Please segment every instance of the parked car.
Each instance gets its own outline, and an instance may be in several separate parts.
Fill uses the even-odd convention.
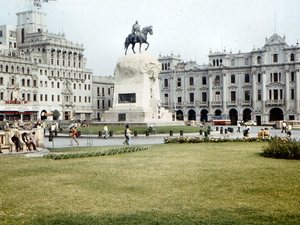
[[[251,120],[250,120],[246,122],[245,121],[243,125],[250,126],[256,126],[257,124],[255,121]]]

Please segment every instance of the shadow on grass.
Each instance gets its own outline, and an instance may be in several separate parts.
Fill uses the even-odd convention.
[[[36,225],[108,225],[112,224],[123,225],[127,224],[134,225],[178,225],[187,224],[192,225],[192,224],[215,225],[238,225],[242,224],[265,225],[282,225],[299,224],[300,220],[300,214],[274,214],[266,212],[260,212],[242,207],[240,208],[231,210],[217,209],[212,210],[209,212],[204,210],[203,215],[201,215],[201,212],[191,212],[183,214],[165,214],[158,212],[144,212],[133,214],[121,214],[117,216],[113,215],[92,215],[60,214],[44,217],[40,216],[31,221],[31,224]],[[198,215],[190,215],[194,213]]]

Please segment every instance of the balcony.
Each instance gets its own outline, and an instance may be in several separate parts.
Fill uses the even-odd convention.
[[[237,101],[228,101],[227,103],[227,107],[237,106]]]
[[[212,101],[211,104],[211,106],[216,107],[221,107],[222,106],[222,102],[220,101]]]
[[[242,106],[251,106],[252,104],[251,105],[251,100],[245,100],[243,101],[242,102]]]
[[[268,100],[266,101],[266,105],[271,106],[280,106],[284,105],[284,100],[282,99],[278,100],[280,99],[276,100]]]

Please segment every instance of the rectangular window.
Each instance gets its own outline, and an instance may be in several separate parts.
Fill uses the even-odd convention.
[[[237,101],[236,100],[236,92],[235,91],[231,91],[231,99],[229,99],[233,102]]]
[[[273,73],[273,82],[278,82],[278,73]]]
[[[51,95],[51,99],[53,103],[54,101],[54,95]]]
[[[278,100],[279,99],[278,94],[278,90],[276,88],[274,91],[273,89],[274,99],[274,100]]]
[[[202,102],[207,102],[207,92],[202,92]]]
[[[207,85],[207,81],[206,77],[202,77],[202,85]]]
[[[190,103],[193,103],[194,101],[194,93],[190,93],[189,95],[190,99]]]
[[[261,74],[259,73],[257,77],[257,82],[260,83],[261,83]]]
[[[291,100],[294,100],[295,98],[295,93],[294,89],[291,89]]]
[[[182,97],[178,97],[177,100],[178,103],[182,103]]]
[[[220,102],[221,100],[220,92],[218,90],[215,94],[215,100],[216,102]]]
[[[57,102],[60,102],[60,95],[57,95]]]
[[[164,79],[164,87],[167,88],[168,86],[168,79]]]
[[[278,62],[278,54],[273,54],[273,62],[276,63]]]
[[[76,101],[76,97],[75,95],[73,99],[74,101],[75,103]]]
[[[293,71],[291,73],[291,77],[290,79],[293,83],[295,80],[295,72]]]
[[[262,97],[261,94],[261,90],[258,90],[257,95],[257,100],[260,101],[261,101]]]
[[[2,92],[0,92],[0,100],[4,100],[4,93]]]
[[[37,94],[33,94],[33,101],[36,102],[37,100]]]
[[[29,94],[27,94],[27,101],[31,101],[31,95]]]
[[[247,89],[244,93],[245,101],[250,101],[250,91],[248,90]]]

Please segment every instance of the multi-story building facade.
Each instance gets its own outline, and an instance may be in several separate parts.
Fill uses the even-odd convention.
[[[102,115],[105,111],[112,107],[113,100],[114,84],[114,78],[111,76],[93,76],[93,108],[94,114],[93,118],[98,121],[101,121]]]
[[[274,34],[270,38],[266,38],[264,46],[260,49],[254,49],[250,52],[236,54],[224,52],[209,53],[209,64],[205,66],[200,66],[193,62],[182,62],[179,56],[170,55],[172,56],[159,57],[162,67],[160,75],[161,87],[161,97],[163,106],[171,110],[178,119],[188,120],[205,121],[211,120],[213,116],[227,115],[234,124],[239,120],[253,120],[260,124],[266,124],[272,121],[281,120],[300,120],[300,49],[299,44],[289,46],[286,42],[284,37]]]
[[[34,120],[39,119],[43,119],[53,111],[58,111],[60,115],[59,119],[68,120],[78,119],[83,120],[88,120],[93,119],[93,101],[92,97],[93,91],[93,82],[92,71],[86,68],[86,59],[83,54],[84,49],[82,45],[76,44],[66,39],[65,34],[53,34],[48,32],[45,22],[45,14],[37,9],[18,13],[17,12],[18,22],[16,27],[10,26],[0,26],[0,116],[0,120],[6,119],[10,120],[15,119]]]

